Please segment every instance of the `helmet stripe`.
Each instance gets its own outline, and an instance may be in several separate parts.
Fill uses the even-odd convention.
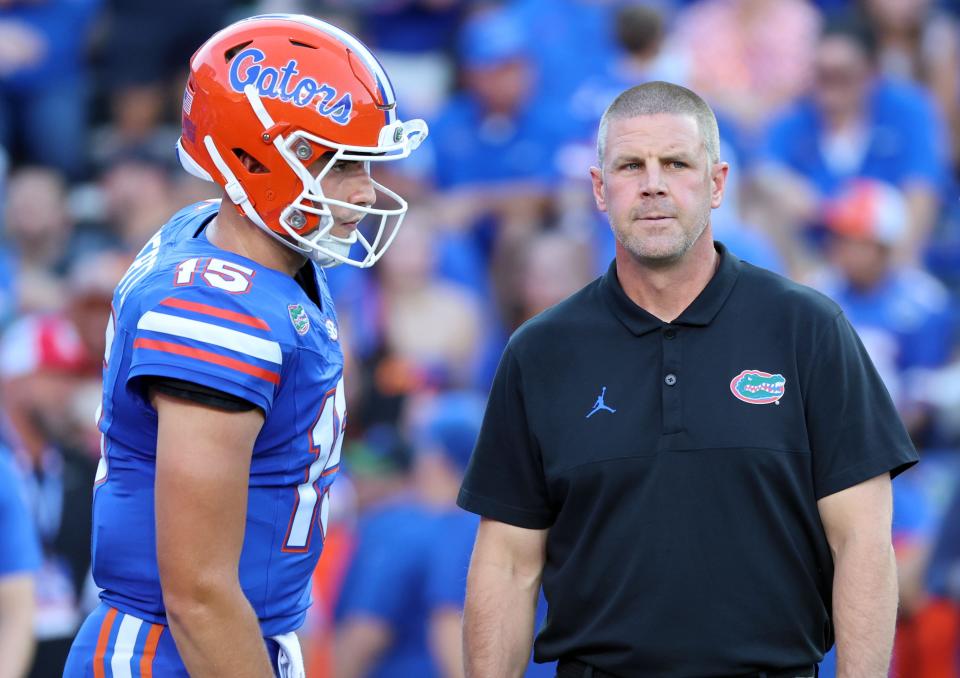
[[[352,50],[374,76],[383,100],[387,105],[396,103],[394,90],[388,75],[380,63],[370,50],[359,40],[352,35],[333,25],[307,15],[291,14],[267,14],[253,17],[250,19],[279,19],[292,21],[304,24],[328,34],[339,40]],[[388,114],[388,122],[392,121]]]

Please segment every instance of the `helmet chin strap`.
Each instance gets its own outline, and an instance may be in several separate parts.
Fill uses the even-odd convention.
[[[347,258],[352,247],[358,240],[358,234],[355,229],[345,238],[340,238],[329,233],[315,241],[326,249],[345,259]],[[323,268],[332,268],[338,266],[344,262],[324,252],[317,250],[311,257],[317,264]]]

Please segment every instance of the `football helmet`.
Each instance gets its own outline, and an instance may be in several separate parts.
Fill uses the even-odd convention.
[[[428,134],[423,120],[399,121],[393,88],[381,64],[359,40],[333,25],[305,15],[275,14],[242,19],[215,34],[193,55],[183,101],[181,136],[177,146],[181,163],[189,173],[221,185],[240,213],[283,243],[327,267],[345,262],[365,269],[380,258],[396,236],[407,209],[406,200],[371,178],[378,197],[386,196],[393,204],[387,206],[355,205],[325,195],[320,182],[338,161],[358,161],[366,164],[406,158]],[[336,237],[331,231],[335,223],[331,207],[349,208],[365,221],[347,237]],[[362,255],[352,259],[351,250],[359,242]],[[242,162],[246,155],[256,163]]]

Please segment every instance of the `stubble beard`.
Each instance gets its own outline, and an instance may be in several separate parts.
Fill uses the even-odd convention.
[[[700,210],[694,223],[699,224],[691,229],[685,228],[677,222],[673,223],[674,229],[669,235],[644,235],[639,228],[632,228],[630,222],[626,225],[613,225],[614,234],[618,242],[638,261],[651,268],[658,268],[670,265],[680,260],[693,246],[702,235],[709,222],[710,211],[709,203],[705,209]],[[634,215],[630,214],[630,220],[634,220]],[[656,240],[661,242],[650,242]]]

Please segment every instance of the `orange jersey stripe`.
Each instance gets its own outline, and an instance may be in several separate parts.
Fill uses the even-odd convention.
[[[280,380],[279,374],[265,369],[250,365],[244,362],[204,350],[168,342],[142,338],[138,338],[134,343],[134,349],[142,348],[172,353],[227,367],[264,380],[274,384],[279,384]]]
[[[108,643],[113,624],[118,613],[116,609],[110,608],[107,612],[101,626],[93,660],[94,668],[94,678],[105,678],[106,673],[105,662],[105,657]]]
[[[153,678],[152,670],[153,663],[156,652],[164,627],[158,624],[152,624],[145,642],[142,655],[139,666],[141,678]]]
[[[195,312],[212,316],[260,329],[269,331],[270,327],[266,322],[253,316],[227,310],[201,303],[187,301],[175,298],[166,298],[159,305]]]

